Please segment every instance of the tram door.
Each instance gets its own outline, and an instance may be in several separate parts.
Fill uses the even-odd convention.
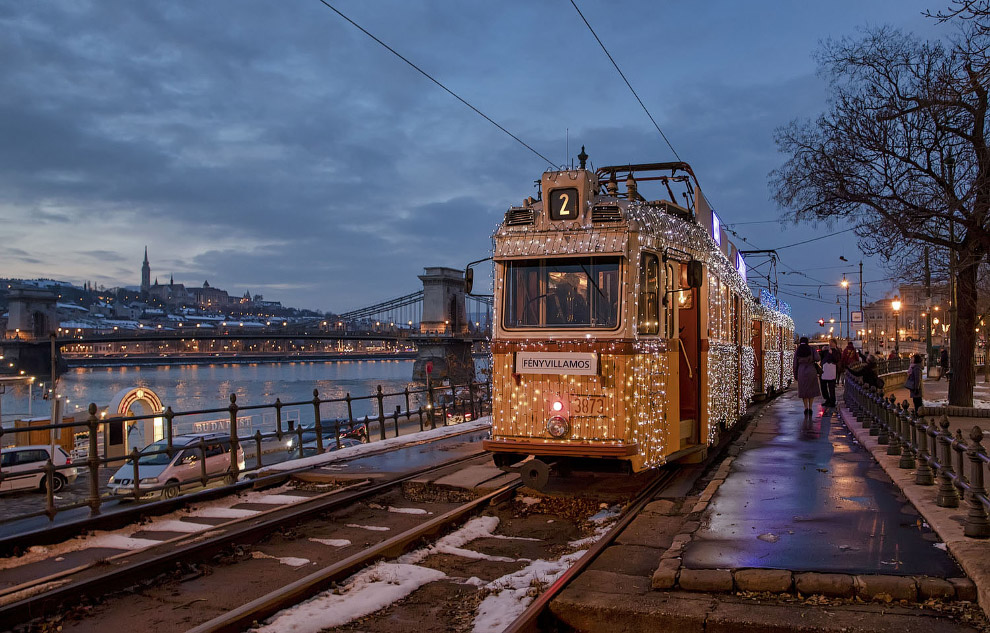
[[[679,281],[679,290],[673,293],[672,305],[676,311],[677,336],[680,348],[679,363],[680,442],[681,448],[700,443],[700,371],[699,310],[698,305],[699,289],[688,287],[686,266],[674,262],[671,278]]]
[[[762,393],[765,391],[763,383],[764,369],[763,340],[763,323],[755,318],[752,322],[752,339],[751,344],[755,355],[753,384],[755,393]]]

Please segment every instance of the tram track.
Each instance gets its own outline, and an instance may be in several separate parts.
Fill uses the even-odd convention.
[[[171,569],[185,561],[207,559],[233,546],[254,543],[284,526],[291,525],[343,508],[387,492],[411,480],[466,464],[486,456],[486,452],[479,451],[433,466],[417,470],[378,484],[361,484],[316,495],[293,505],[273,508],[263,513],[237,519],[214,526],[205,533],[195,533],[164,541],[152,548],[155,552],[144,550],[129,551],[11,587],[0,593],[0,603],[5,597],[13,600],[0,606],[0,621],[5,629],[50,614],[53,608],[79,601],[80,597],[99,598]]]

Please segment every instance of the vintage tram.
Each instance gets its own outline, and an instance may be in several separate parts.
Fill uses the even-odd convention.
[[[700,460],[723,429],[733,426],[752,398],[782,388],[789,382],[793,331],[789,308],[765,291],[755,299],[746,283],[746,260],[730,242],[717,214],[708,205],[689,165],[682,162],[631,165],[586,169],[583,153],[580,168],[543,173],[539,197],[509,209],[494,236],[495,321],[492,338],[493,436],[484,445],[505,469],[524,461],[523,473],[530,485],[543,486],[552,464],[638,472],[673,460]],[[659,193],[658,199],[648,200],[640,190]]]

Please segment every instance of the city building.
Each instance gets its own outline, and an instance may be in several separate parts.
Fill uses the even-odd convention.
[[[890,349],[895,339],[895,322],[898,330],[897,339],[901,341],[921,341],[926,339],[925,328],[929,323],[935,331],[934,335],[936,343],[941,341],[943,326],[947,331],[947,291],[941,287],[932,287],[930,303],[925,285],[900,285],[896,294],[884,298],[864,306],[864,323],[853,326],[859,329],[859,335],[865,342],[867,348],[873,350],[881,348]],[[900,308],[896,315],[892,305],[896,296],[900,301]],[[938,324],[933,323],[938,318]]]

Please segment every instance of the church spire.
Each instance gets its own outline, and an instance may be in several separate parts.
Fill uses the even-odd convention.
[[[150,281],[150,266],[148,258],[148,251],[146,245],[144,259],[141,272],[141,293],[146,295],[150,289],[151,286]]]

